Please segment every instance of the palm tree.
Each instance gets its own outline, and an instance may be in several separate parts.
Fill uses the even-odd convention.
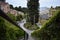
[[[30,21],[33,25],[35,20],[35,23],[37,23],[39,18],[39,9],[38,11],[39,5],[39,0],[28,0],[27,6],[29,11],[28,10],[29,14],[29,18],[30,16],[29,23]],[[34,17],[35,17],[35,18],[34,19]]]

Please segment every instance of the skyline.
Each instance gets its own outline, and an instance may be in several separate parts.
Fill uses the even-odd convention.
[[[60,0],[56,1],[58,0],[39,0],[40,7],[49,7],[54,6],[52,7],[60,6]],[[19,0],[18,1],[16,0],[6,0],[7,3],[8,1],[8,3],[13,5],[14,7],[18,6],[16,7],[20,6],[23,7],[27,7],[27,0],[21,0],[23,1]]]

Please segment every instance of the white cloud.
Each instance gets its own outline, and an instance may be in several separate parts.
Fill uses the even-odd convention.
[[[53,6],[60,5],[60,0],[39,0],[40,6],[44,7],[48,6],[47,7]],[[8,4],[13,4],[14,6],[18,6],[27,7],[27,0],[6,0],[6,2],[10,3]]]
[[[40,0],[41,4],[43,2],[49,2],[53,0]]]
[[[6,2],[10,3],[8,4],[13,4],[15,6],[19,6],[26,7],[27,5],[27,0],[6,0]]]

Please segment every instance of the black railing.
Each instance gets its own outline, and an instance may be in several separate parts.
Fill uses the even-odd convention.
[[[20,27],[17,23],[12,20],[7,14],[6,16],[6,12],[5,14],[1,9],[0,12],[0,16],[2,17],[11,23],[19,28],[24,31],[24,40],[28,40],[28,34],[25,32],[26,31],[21,28]]]

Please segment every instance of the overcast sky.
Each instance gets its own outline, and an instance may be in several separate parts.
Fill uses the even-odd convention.
[[[40,6],[41,7],[48,7],[55,6],[53,7],[57,6],[60,6],[60,0],[39,0]],[[7,3],[8,1],[8,3],[13,5],[14,7],[17,6],[27,7],[27,0],[6,0]]]

